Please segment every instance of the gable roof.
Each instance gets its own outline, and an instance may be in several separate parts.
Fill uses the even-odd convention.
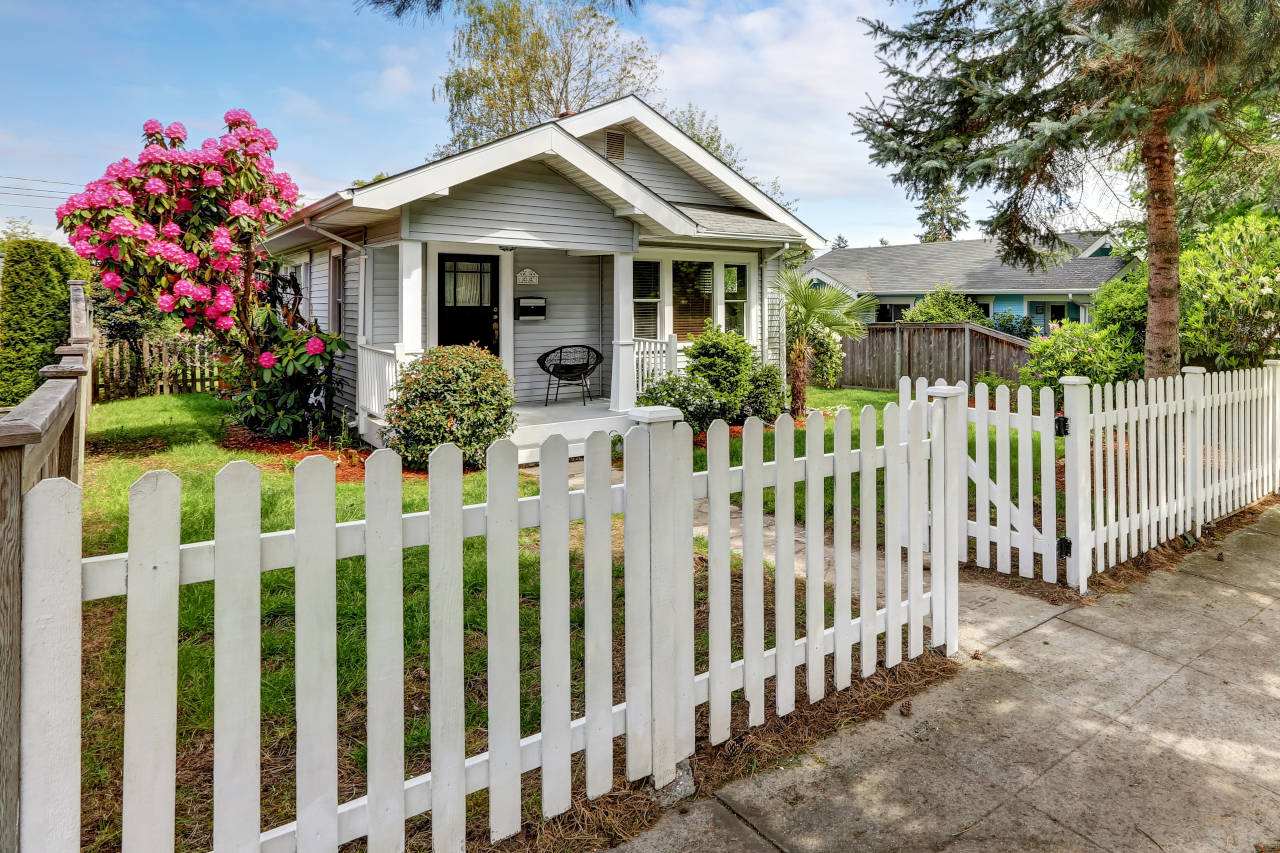
[[[818,249],[827,245],[824,238],[745,177],[724,163],[637,96],[629,95],[556,120],[555,122],[578,138],[610,126],[622,126],[682,169],[726,198],[745,208],[751,209],[790,228],[801,237],[809,248]]]
[[[614,209],[615,213],[638,222],[647,232],[662,237],[768,238],[801,242],[816,249],[826,242],[794,216],[633,95],[569,116],[545,122],[517,133],[360,186],[344,188],[297,211],[290,221],[266,237],[274,252],[311,240],[312,220],[331,226],[360,226],[385,218],[394,210],[413,201],[443,197],[454,186],[522,161],[538,160]],[[621,123],[661,154],[741,207],[678,204],[670,202],[583,142],[581,136]]]
[[[805,265],[805,272],[858,293],[867,291],[884,294],[924,293],[943,283],[965,293],[1092,292],[1105,282],[1119,275],[1129,264],[1129,259],[1119,256],[1081,257],[1079,253],[1095,245],[1098,235],[1082,232],[1074,232],[1060,235],[1073,249],[1073,256],[1046,270],[1034,272],[1001,263],[998,256],[999,248],[997,241],[982,239],[833,250]]]

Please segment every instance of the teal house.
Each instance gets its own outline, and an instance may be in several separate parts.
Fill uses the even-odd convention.
[[[1125,273],[1131,261],[1112,252],[1112,243],[1106,234],[1072,231],[1061,235],[1071,248],[1058,265],[1035,272],[1001,263],[996,241],[983,239],[831,250],[808,263],[804,269],[814,280],[842,287],[854,294],[872,293],[878,298],[876,322],[894,322],[928,291],[943,283],[970,297],[990,317],[1005,311],[1031,317],[1042,330],[1064,319],[1089,323],[1094,295],[1102,284]]]

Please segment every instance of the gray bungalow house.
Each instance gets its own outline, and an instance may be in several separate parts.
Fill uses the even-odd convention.
[[[643,385],[678,362],[680,349],[708,320],[740,332],[772,363],[783,364],[783,310],[771,287],[786,250],[824,246],[818,234],[640,100],[626,97],[362,186],[341,189],[307,206],[267,237],[268,250],[285,258],[308,294],[307,310],[323,327],[342,333],[352,348],[339,367],[344,384],[339,398],[366,441],[379,445],[385,409],[400,364],[435,346],[476,342],[500,356],[514,381],[517,409],[516,441],[525,460],[535,459],[537,444],[549,434],[561,433],[575,446],[596,429],[622,429]],[[604,360],[587,382],[594,399],[584,406],[581,389],[565,388],[559,402],[544,406],[548,377],[537,364],[540,355],[563,345],[590,345]]]
[[[878,297],[877,322],[895,321],[926,293],[943,282],[972,298],[989,317],[1004,311],[1033,318],[1041,330],[1062,319],[1088,323],[1093,296],[1102,284],[1125,273],[1131,261],[1112,252],[1111,240],[1104,234],[1072,232],[1061,235],[1071,248],[1058,266],[1036,273],[1000,263],[996,241],[982,239],[833,250],[809,262],[805,268],[813,279],[840,286],[854,294],[871,293]]]

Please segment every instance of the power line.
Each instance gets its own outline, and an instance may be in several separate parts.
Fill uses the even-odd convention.
[[[0,201],[0,207],[7,208],[23,208],[45,210],[52,211],[57,209],[52,207],[22,204],[16,204]]]
[[[6,179],[41,183],[62,184],[70,186],[84,186],[79,183],[45,179],[20,177],[18,176],[0,175],[0,179]]]
[[[55,196],[49,196],[31,193],[15,192],[0,190],[0,195],[33,198],[53,201],[57,201],[60,199]]]
[[[0,190],[16,190],[53,199],[64,199],[68,196],[63,192],[11,185],[0,184]]]

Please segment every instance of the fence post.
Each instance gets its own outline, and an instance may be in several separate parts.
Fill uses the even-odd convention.
[[[21,584],[22,549],[22,466],[24,444],[0,447],[0,850],[18,850],[18,816],[20,761],[21,625],[22,619]]]
[[[966,389],[955,386],[932,386],[927,393],[937,403],[931,407],[931,426],[930,431],[932,528],[929,539],[932,544],[931,579],[934,641],[937,645],[937,629],[941,624],[948,657],[958,651],[958,572],[962,543],[966,543],[964,526],[967,521],[967,438]],[[942,568],[939,572],[936,558],[939,553],[943,554]]]
[[[1192,534],[1195,539],[1200,537],[1204,521],[1203,472],[1203,401],[1206,368],[1187,365],[1181,369],[1184,376],[1184,451],[1187,474],[1186,483],[1187,496],[1190,501]]]
[[[678,337],[674,333],[668,336],[666,343],[666,367],[668,375],[674,375],[678,370]],[[682,420],[682,415],[676,419]]]
[[[1269,494],[1280,489],[1280,359],[1269,359],[1264,361],[1266,381],[1264,385],[1266,400],[1264,407],[1267,419],[1267,426],[1265,435],[1267,460],[1265,490]]]
[[[1068,584],[1075,587],[1082,593],[1086,591],[1091,571],[1091,548],[1092,532],[1090,527],[1092,492],[1092,480],[1090,464],[1091,431],[1089,393],[1091,382],[1087,377],[1065,376],[1060,379],[1064,394],[1064,413],[1067,419],[1068,433],[1065,442],[1065,486],[1066,494],[1065,523],[1066,537],[1071,545],[1066,567]]]
[[[684,418],[679,409],[666,406],[650,406],[630,409],[628,416],[646,429],[648,442],[648,530],[641,532],[649,540],[648,555],[649,672],[651,767],[653,785],[658,789],[674,781],[678,759],[675,733],[677,693],[674,676],[676,670],[676,588],[674,505],[671,496],[674,489],[674,425]]]

